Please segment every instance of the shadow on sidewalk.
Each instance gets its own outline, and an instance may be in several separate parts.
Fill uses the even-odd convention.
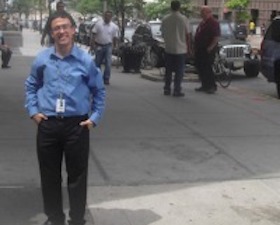
[[[109,209],[103,208],[95,208],[93,214],[94,219],[94,223],[97,225],[128,225],[132,224],[143,225],[147,225],[151,224],[156,221],[160,220],[162,217],[156,214],[151,210],[143,209],[138,210],[120,209],[113,208]]]

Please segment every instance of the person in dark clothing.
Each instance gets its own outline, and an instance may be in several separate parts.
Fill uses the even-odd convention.
[[[5,41],[3,35],[1,35],[0,38],[0,47],[2,63],[2,68],[10,68],[10,66],[8,65],[12,55],[12,52],[10,48],[5,43]]]
[[[50,20],[48,19],[44,28],[43,31],[41,39],[41,44],[42,46],[46,45],[45,39],[47,35],[49,38],[49,43],[50,45],[54,44],[54,40],[51,35],[51,33],[49,29],[50,25],[49,26],[50,21],[49,23]],[[57,12],[61,12],[64,11],[65,7],[64,3],[62,1],[58,1],[60,2],[57,2],[56,6],[56,10]]]
[[[207,6],[202,6],[201,10],[201,14],[202,20],[199,25],[196,31],[194,43],[195,57],[195,63],[199,76],[201,83],[201,87],[194,89],[200,92],[202,91],[207,93],[212,94],[216,92],[217,88],[215,81],[214,72],[213,74],[212,66],[214,62],[215,54],[217,50],[220,33],[220,29],[219,22],[213,17],[211,9]]]

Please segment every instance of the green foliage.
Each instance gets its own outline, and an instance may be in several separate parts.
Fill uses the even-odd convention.
[[[244,22],[250,18],[249,13],[244,9],[246,9],[248,5],[250,0],[228,0],[230,1],[226,2],[226,6],[231,9],[235,9],[236,11],[236,18],[237,22]]]
[[[161,19],[162,17],[170,12],[170,6],[171,0],[159,0],[156,2],[147,3],[144,8],[145,14],[148,20],[159,18]],[[185,0],[181,5],[181,12],[186,15],[188,15],[190,11],[190,0]]]
[[[82,0],[78,1],[75,7],[76,10],[84,15],[89,14],[91,14],[102,11],[102,1],[98,0]]]
[[[13,5],[13,11],[19,12],[20,14],[24,13],[25,14],[29,14],[30,12],[30,8],[33,8],[34,6],[32,1],[26,0],[14,0]]]
[[[242,9],[247,8],[248,4],[249,4],[250,0],[231,0],[227,1],[225,5],[229,8],[232,9]]]
[[[250,20],[250,16],[248,12],[246,11],[237,11],[236,14],[236,18],[237,22],[242,23],[248,20],[249,18]]]
[[[12,11],[17,12],[20,14],[26,14],[24,15],[28,16],[32,10],[37,9],[35,10],[43,9],[45,8],[43,2],[43,0],[14,0],[13,3]]]

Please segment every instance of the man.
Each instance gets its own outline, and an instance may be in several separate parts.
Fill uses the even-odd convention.
[[[63,211],[62,190],[61,185],[62,181],[61,168],[63,156],[65,157],[66,168],[68,177],[67,182],[70,208],[69,215],[70,218],[69,225],[85,225],[84,217],[86,204],[87,181],[89,146],[89,128],[96,126],[100,120],[104,110],[105,93],[105,89],[100,71],[95,65],[90,55],[83,50],[74,45],[75,23],[72,17],[66,12],[56,12],[51,16],[48,29],[51,31],[51,35],[54,40],[54,46],[46,49],[37,55],[32,65],[31,72],[25,82],[26,98],[26,107],[30,116],[38,126],[37,135],[37,151],[39,163],[44,207],[44,211],[48,218],[44,225],[64,225],[65,215]]]
[[[6,69],[10,68],[9,63],[10,60],[12,55],[12,52],[8,45],[5,44],[5,41],[2,31],[0,31],[0,48],[1,54],[2,66],[0,66],[4,69]]]
[[[119,30],[118,26],[112,22],[112,12],[110,11],[106,11],[103,16],[103,19],[100,19],[95,25],[92,30],[93,36],[92,34],[91,47],[94,49],[95,53],[95,59],[96,65],[100,68],[102,63],[104,62],[105,66],[103,76],[105,86],[110,84],[111,69],[112,59],[112,50],[117,47],[117,45]]]
[[[195,91],[201,92],[205,92],[209,94],[212,94],[216,92],[217,88],[215,81],[214,72],[213,74],[212,66],[214,62],[215,56],[217,49],[220,33],[220,29],[219,22],[213,17],[211,9],[207,6],[201,6],[201,14],[202,20],[199,25],[196,31],[194,43],[195,53],[195,63],[199,76],[201,83],[201,87],[195,89]]]
[[[182,97],[185,95],[181,90],[181,84],[185,69],[186,53],[188,52],[189,46],[190,34],[189,23],[186,17],[179,12],[181,4],[176,0],[171,1],[171,13],[164,17],[162,21],[161,31],[165,42],[165,65],[166,69],[165,76],[164,95],[170,95],[171,93],[172,72],[175,72],[174,83],[174,87],[173,96],[178,97]]]
[[[45,39],[47,35],[49,39],[49,43],[51,46],[54,42],[54,41],[51,36],[51,32],[52,31],[48,30],[49,24],[49,19],[48,19],[46,24],[43,30],[42,36],[41,39],[41,44],[42,46],[46,45]],[[58,1],[60,2],[57,2],[56,6],[56,10],[57,12],[61,12],[65,10],[65,6],[63,2],[62,1]]]

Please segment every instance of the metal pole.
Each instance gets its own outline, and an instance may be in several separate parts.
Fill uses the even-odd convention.
[[[103,0],[103,12],[104,14],[107,10],[107,0]]]
[[[224,19],[224,14],[225,4],[225,0],[222,0],[221,5],[222,6],[220,10],[220,18],[218,19],[222,19],[220,20]]]
[[[51,9],[51,6],[52,0],[48,0],[48,12],[50,17],[52,11]]]
[[[42,0],[39,0],[39,4],[40,16],[40,25],[39,30],[41,34],[42,32]]]

